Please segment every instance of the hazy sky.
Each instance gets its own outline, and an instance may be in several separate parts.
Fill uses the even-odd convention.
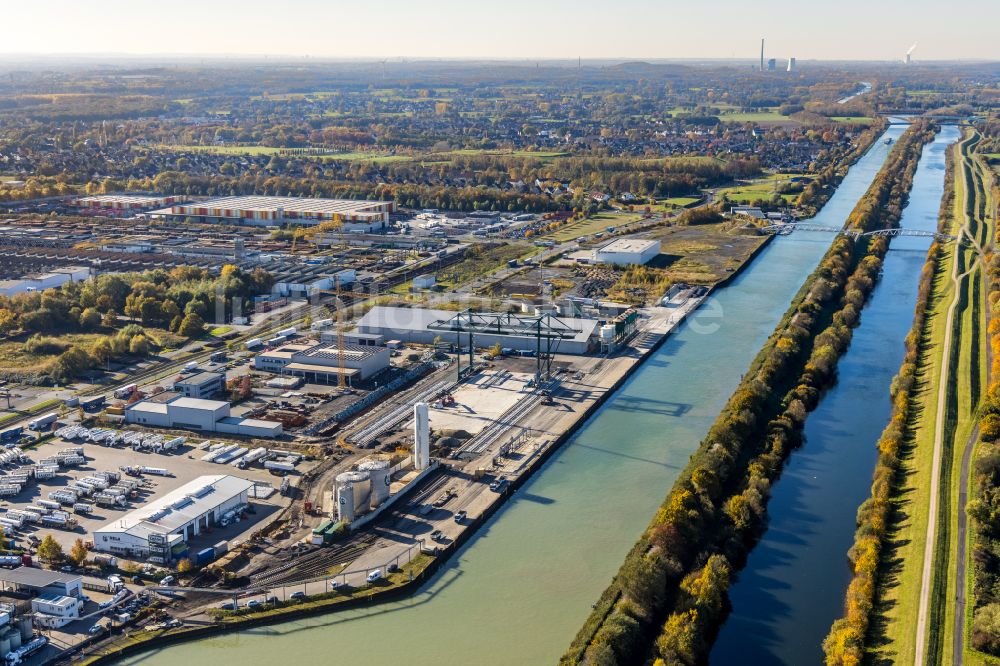
[[[836,2],[809,0],[490,0],[79,0],[12,0],[1,10],[5,26],[0,53],[112,53],[306,55],[318,57],[447,57],[550,58],[601,57],[656,58],[755,57],[761,35],[768,39],[768,57],[810,59],[897,59],[916,41],[915,59],[981,58],[1000,59],[996,30],[1000,22],[1000,0],[840,0]]]

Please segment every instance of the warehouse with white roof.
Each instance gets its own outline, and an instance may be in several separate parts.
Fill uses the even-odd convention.
[[[126,423],[157,427],[212,431],[255,437],[280,437],[283,433],[283,428],[280,422],[230,416],[230,402],[184,397],[172,392],[164,392],[151,398],[128,405],[125,409]]]
[[[306,225],[315,225],[329,221],[341,221],[345,230],[373,231],[385,228],[396,205],[391,201],[376,201],[298,197],[254,196],[221,197],[185,204],[176,204],[164,209],[152,211],[149,215],[177,221],[189,219],[211,223],[230,223],[255,226],[264,226],[286,223]]]
[[[134,510],[93,532],[92,536],[95,550],[133,558],[156,557],[168,562],[186,551],[188,540],[225,521],[226,515],[248,505],[250,491],[256,485],[252,481],[229,475],[212,475],[199,477],[146,505]]]
[[[594,262],[618,265],[645,265],[657,256],[661,249],[661,241],[655,240],[632,238],[623,238],[612,241],[594,251]]]
[[[457,312],[422,308],[410,308],[383,306],[375,306],[360,320],[356,329],[358,333],[379,335],[389,339],[421,344],[432,344],[436,339],[450,344],[457,342],[457,335],[449,331],[435,330],[433,326],[452,320]],[[552,352],[583,355],[592,350],[600,322],[595,319],[560,317],[558,326],[566,329],[567,335],[553,344]],[[503,348],[528,351],[537,351],[538,341],[534,335],[529,333],[511,333],[499,330],[488,332],[477,332],[474,337],[475,347],[486,348],[499,344]],[[468,334],[462,334],[462,345],[468,344]]]

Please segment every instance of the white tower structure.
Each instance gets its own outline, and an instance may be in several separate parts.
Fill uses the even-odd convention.
[[[787,72],[794,72],[796,69],[796,58],[790,56],[787,63]]]
[[[430,443],[429,411],[426,403],[421,402],[414,405],[414,418],[415,422],[414,431],[415,438],[414,453],[414,466],[416,470],[421,470],[425,469],[429,466],[430,460],[429,451]]]

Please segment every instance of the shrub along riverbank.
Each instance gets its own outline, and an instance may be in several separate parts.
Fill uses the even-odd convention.
[[[744,564],[747,553],[765,529],[767,496],[790,450],[800,442],[802,426],[809,411],[817,405],[822,389],[834,381],[837,361],[846,349],[863,306],[876,281],[887,246],[886,238],[854,240],[839,236],[799,292],[665,500],[562,659],[562,663],[617,664],[641,662],[652,656],[667,663],[690,664],[702,661],[725,615],[727,590],[734,569]],[[894,226],[900,217],[924,143],[932,139],[936,129],[921,121],[903,133],[882,169],[847,220],[847,228],[864,231]]]
[[[913,323],[905,341],[905,353],[901,367],[890,387],[892,409],[889,421],[877,444],[878,456],[873,476],[871,495],[858,509],[855,541],[849,553],[852,570],[852,579],[846,592],[844,616],[835,621],[824,643],[827,664],[861,664],[874,606],[880,566],[892,520],[895,494],[900,483],[901,457],[906,440],[912,435],[910,425],[915,405],[919,361],[922,351],[928,342],[924,334],[934,281],[941,255],[941,245],[936,242],[931,245],[921,274]],[[950,223],[954,197],[954,167],[952,153],[948,150],[944,192],[939,213],[939,231],[945,233]]]

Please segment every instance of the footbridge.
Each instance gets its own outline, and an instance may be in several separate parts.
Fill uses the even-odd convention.
[[[886,237],[907,236],[932,238],[937,241],[950,241],[957,240],[956,236],[937,232],[899,228],[882,229],[866,232],[862,232],[841,227],[826,226],[807,222],[790,222],[786,223],[775,224],[756,228],[759,232],[770,235],[786,235],[796,230],[832,233],[853,238],[870,237]]]

